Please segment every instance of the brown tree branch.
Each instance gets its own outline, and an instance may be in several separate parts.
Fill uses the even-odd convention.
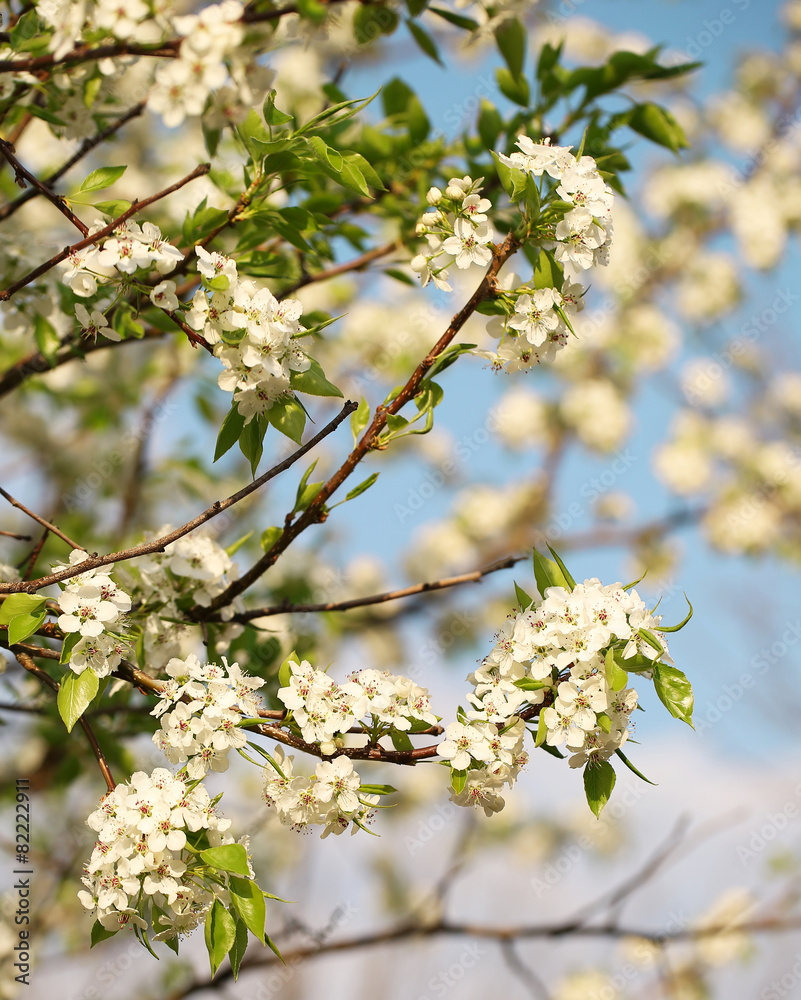
[[[0,301],[7,301],[14,293],[54,267],[72,254],[110,235],[125,221],[145,208],[181,188],[198,177],[208,174],[210,167],[210,163],[204,163],[176,183],[140,201],[135,201],[130,208],[98,232],[73,245],[66,247],[57,254],[15,282],[6,289],[0,292]]]
[[[519,249],[520,241],[510,232],[501,245],[494,249],[493,260],[474,293],[465,305],[453,318],[446,331],[412,374],[403,388],[388,406],[379,406],[371,423],[343,464],[323,486],[295,524],[288,524],[281,535],[261,559],[212,601],[208,609],[194,607],[191,612],[198,620],[226,605],[246,590],[272,566],[295,538],[311,525],[325,519],[325,503],[345,481],[368,452],[377,446],[379,437],[390,415],[394,415],[416,395],[425,376],[438,357],[448,346],[480,303],[494,290],[496,277],[503,263]]]
[[[529,556],[509,556],[495,562],[486,568],[447,578],[417,584],[401,589],[343,601],[313,604],[293,604],[285,601],[280,604],[245,611],[234,615],[228,620],[241,623],[249,622],[256,618],[288,613],[296,613],[346,611],[355,608],[384,603],[398,599],[436,591],[468,583],[480,582],[485,576],[511,567]],[[206,621],[222,621],[220,615],[209,617]]]
[[[78,566],[71,567],[32,581],[0,584],[0,594],[19,592],[32,593],[39,589],[72,577],[87,570],[131,559],[143,555],[163,551],[165,547],[239,502],[260,488],[267,482],[290,467],[339,426],[357,407],[356,403],[347,401],[338,415],[305,444],[261,476],[226,499],[216,501],[204,511],[178,528],[165,535],[131,548],[105,555],[92,555]]]
[[[20,510],[44,527],[50,532],[56,535],[64,541],[74,549],[80,549],[84,548],[64,534],[60,529],[37,514],[18,501],[0,486],[0,494],[14,507]]]
[[[0,138],[0,153],[14,169],[16,183],[24,189],[26,180],[37,191],[53,204],[85,238],[88,233],[88,228],[69,208],[62,197],[56,194],[44,183],[24,167],[14,154],[14,147],[12,143]]]
[[[146,101],[141,101],[130,109],[108,126],[91,137],[84,140],[76,152],[60,167],[43,179],[43,183],[51,188],[59,179],[93,149],[115,133],[128,122],[142,113],[146,105]],[[40,194],[40,191],[33,187],[26,190],[13,200],[0,208],[0,223],[11,216],[28,201]]]
[[[28,535],[24,535],[9,531],[4,530],[0,530],[0,536],[7,537],[17,540],[26,541],[32,541],[32,536]]]
[[[79,721],[95,756],[109,792],[114,790],[115,784],[108,764],[91,727],[87,720],[81,716]],[[17,645],[10,647],[20,665],[27,671],[35,676],[57,695],[61,686],[35,663],[31,657]]]

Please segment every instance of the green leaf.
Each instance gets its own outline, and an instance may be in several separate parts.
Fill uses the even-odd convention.
[[[363,45],[375,40],[382,35],[392,34],[397,28],[399,21],[398,15],[387,7],[375,5],[360,5],[357,9],[353,18],[354,36],[357,43]]]
[[[91,929],[90,948],[93,948],[97,944],[114,936],[120,931],[116,930],[108,930],[101,924],[99,920],[96,920]]]
[[[556,47],[546,42],[540,52],[537,64],[536,73],[536,79],[542,82],[551,72],[558,63],[560,58],[564,43],[563,41]]]
[[[515,582],[514,584],[517,602],[520,608],[523,609],[530,607],[533,602],[532,598]]]
[[[611,794],[616,782],[616,776],[613,768],[608,762],[589,762],[584,771],[584,784],[586,797],[589,805],[596,818],[599,817]]]
[[[295,391],[318,396],[343,398],[343,394],[339,388],[327,380],[320,364],[315,359],[310,359],[310,368],[304,372],[290,372],[290,384]]]
[[[644,776],[630,761],[623,752],[619,748],[614,751],[624,763],[626,767],[630,770],[642,780],[649,784],[656,786],[658,784],[651,781]]]
[[[79,676],[69,669],[63,678],[59,690],[57,699],[58,711],[69,733],[94,698],[99,688],[99,677],[93,670],[87,668]]]
[[[229,887],[231,894],[231,904],[251,932],[260,941],[264,942],[266,910],[264,896],[258,885],[253,880],[230,876],[229,881]]]
[[[231,409],[224,419],[217,438],[213,461],[215,462],[226,453],[239,439],[244,427],[244,417],[240,414],[237,404],[233,404]]]
[[[671,715],[683,721],[693,728],[692,717],[694,702],[691,684],[684,673],[676,668],[668,665],[655,663],[653,669],[653,680],[656,693]]]
[[[268,424],[264,416],[252,418],[249,423],[245,424],[239,438],[239,448],[243,455],[249,461],[253,477],[263,454],[263,441]]]
[[[277,526],[273,526],[265,529],[260,538],[260,545],[264,552],[268,551],[283,533],[283,529]]]
[[[22,593],[9,595],[0,606],[0,624],[7,625],[15,617],[22,614],[37,614],[45,608],[46,598]]]
[[[459,770],[451,769],[451,784],[456,794],[458,794],[464,789],[467,778],[467,770]]]
[[[477,122],[478,133],[486,150],[493,150],[504,127],[504,122],[500,113],[494,105],[486,99],[482,99]]]
[[[237,875],[248,877],[249,873],[247,862],[247,853],[245,847],[240,844],[229,844],[200,851],[200,858],[207,864],[214,868]]]
[[[347,500],[351,500],[359,496],[372,486],[376,481],[380,473],[375,472],[357,486],[348,492],[345,499]]]
[[[61,345],[57,331],[49,321],[42,314],[37,313],[34,318],[34,334],[36,345],[41,354],[46,358],[49,364],[54,365],[57,352]]]
[[[633,130],[654,142],[676,152],[680,149],[689,147],[689,143],[682,128],[675,118],[665,109],[650,102],[638,104],[628,116],[628,124]]]
[[[391,740],[395,749],[399,752],[410,752],[415,748],[408,735],[404,732],[393,729],[390,734]],[[362,786],[361,791],[365,791],[364,786]]]
[[[25,613],[16,616],[8,623],[8,641],[10,645],[22,642],[36,631],[44,621],[47,613],[43,610],[37,614],[31,614]]]
[[[541,711],[538,718],[538,725],[535,740],[535,747],[544,746],[548,730],[544,720],[544,713]]]
[[[233,543],[225,548],[227,555],[231,557],[253,536],[253,530],[250,530]]]
[[[435,14],[456,26],[468,31],[476,31],[479,27],[479,23],[473,19],[460,14],[457,14],[449,10],[433,6],[428,8],[431,13]]]
[[[560,290],[564,282],[564,273],[562,268],[555,260],[551,254],[544,250],[541,250],[533,275],[534,287],[538,289],[550,287]]]
[[[413,17],[419,16],[426,8],[428,0],[406,0],[406,5],[409,12]]]
[[[209,954],[212,978],[227,954],[234,945],[236,934],[236,926],[234,918],[219,900],[215,899],[214,903],[207,915],[204,928],[206,946]]]
[[[106,167],[101,167],[91,172],[84,180],[78,189],[79,193],[91,192],[101,190],[109,187],[125,173],[127,166]]]
[[[276,108],[275,103],[277,92],[273,89],[268,94],[263,105],[262,111],[265,122],[268,126],[279,126],[294,121],[293,116],[285,113]]]
[[[297,444],[301,444],[306,418],[305,412],[296,399],[280,399],[275,401],[266,414],[269,421],[274,427]]]
[[[440,56],[439,51],[433,39],[421,25],[407,17],[406,24],[412,36],[419,47],[423,52],[440,65],[444,65]]]
[[[515,78],[507,68],[503,67],[499,67],[495,71],[496,80],[501,91],[509,100],[523,107],[528,108],[530,101],[530,90],[527,79],[522,76]]]
[[[287,657],[280,666],[278,675],[279,685],[286,688],[290,683],[292,675],[291,664],[299,665],[300,660],[294,649]]]
[[[502,21],[495,29],[495,37],[498,48],[504,59],[514,80],[518,81],[522,74],[526,55],[526,30],[517,18],[510,18]]]
[[[69,662],[73,650],[82,637],[80,632],[68,634],[63,643],[59,659],[59,664],[64,664]]]
[[[350,420],[351,428],[355,444],[358,440],[359,436],[369,422],[370,418],[370,409],[369,405],[364,397],[362,397],[357,408],[352,414]]]
[[[548,548],[568,584],[568,588],[571,592],[575,588],[576,584],[574,579],[567,569],[564,563],[554,549],[548,544]]]
[[[549,587],[561,587],[569,591],[573,590],[560,567],[556,562],[541,555],[535,548],[533,554],[533,567],[538,590],[541,597],[545,598],[545,590]]]
[[[235,922],[235,935],[234,942],[229,951],[229,958],[233,975],[235,982],[238,978],[239,971],[247,946],[247,926],[243,920],[237,919]]]
[[[550,688],[554,685],[548,681],[536,680],[532,678],[524,677],[513,682],[515,686],[522,690],[541,690],[545,688]]]
[[[559,759],[564,759],[565,755],[555,746],[549,745],[547,741],[540,744],[541,749],[542,749],[550,755],[555,757]]]
[[[341,124],[356,115],[364,108],[378,97],[381,91],[381,87],[368,97],[358,97],[348,101],[341,101],[335,104],[309,119],[303,127],[298,129],[295,135],[301,135],[323,125],[327,128]],[[339,114],[342,110],[346,114]]]
[[[359,789],[360,793],[383,796],[392,794],[397,792],[397,790],[394,786],[387,784],[362,784]]]
[[[614,655],[614,650],[610,648],[605,655],[606,680],[613,691],[619,691],[626,687],[628,680],[628,675],[625,669],[620,666]]]
[[[91,203],[96,210],[112,218],[116,218],[131,208],[132,202],[122,199],[107,200],[109,201],[91,202],[87,199],[86,204]],[[174,330],[174,324],[169,328]]]
[[[689,611],[686,617],[678,624],[674,626],[664,626],[660,624],[659,629],[660,632],[671,633],[681,630],[689,621],[693,615],[693,608],[686,595],[684,595],[689,607]]]

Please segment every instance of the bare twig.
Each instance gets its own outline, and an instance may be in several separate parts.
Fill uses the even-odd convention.
[[[54,525],[47,521],[18,501],[0,486],[0,494],[14,507],[22,511],[49,531],[56,535],[64,541],[74,549],[82,549],[82,546],[72,540]]]
[[[26,541],[32,541],[32,536],[28,535],[24,535],[9,531],[4,530],[0,530],[0,536],[7,537],[17,540]]]
[[[288,613],[299,613],[345,611],[360,607],[369,606],[458,586],[463,584],[480,582],[485,576],[511,567],[529,556],[509,556],[497,561],[484,569],[434,581],[420,583],[401,589],[344,601],[313,604],[292,604],[288,602],[256,609],[252,609],[236,614],[228,620],[243,623],[250,621],[256,618]],[[216,621],[222,620],[218,615],[205,620]]]
[[[346,273],[361,270],[373,261],[390,254],[401,247],[403,243],[399,240],[394,240],[372,249],[353,259],[314,274],[305,275],[287,288],[282,290],[282,297],[289,295],[301,288],[313,283],[321,282]]]
[[[76,152],[59,168],[44,178],[42,183],[50,187],[55,183],[70,169],[93,149],[114,134],[129,121],[141,114],[146,106],[146,102],[141,101],[126,112],[110,125],[93,136],[84,140]],[[3,221],[12,215],[27,202],[41,193],[36,187],[30,187],[13,200],[0,208],[0,221]]]
[[[109,792],[114,790],[115,784],[107,762],[91,727],[87,720],[81,716],[79,721],[95,756]],[[31,657],[16,645],[11,648],[21,666],[50,688],[57,695],[61,686],[35,663]]]
[[[26,181],[57,208],[85,238],[88,233],[88,228],[69,208],[62,197],[54,193],[50,188],[24,167],[14,154],[14,148],[12,143],[0,139],[0,153],[10,165],[14,168],[16,181],[19,186],[24,188]]]
[[[124,561],[146,554],[163,551],[165,547],[239,502],[260,488],[267,482],[290,467],[317,444],[336,429],[357,407],[356,403],[347,401],[337,416],[305,444],[281,462],[252,482],[226,499],[216,501],[204,511],[180,527],[163,536],[125,550],[105,555],[92,555],[76,567],[71,567],[32,581],[0,584],[0,593],[31,592],[97,567]]]
[[[66,247],[60,252],[19,279],[0,293],[0,301],[6,301],[12,297],[14,293],[54,267],[74,253],[112,234],[122,223],[145,208],[174,192],[193,180],[209,173],[210,164],[204,163],[176,183],[140,201],[135,201],[130,208],[98,232],[73,245]]]
[[[307,508],[294,524],[288,524],[281,535],[261,559],[213,600],[208,609],[192,608],[193,614],[200,619],[227,605],[272,566],[295,538],[311,525],[325,519],[325,504],[331,496],[346,480],[369,451],[378,446],[378,440],[389,416],[394,415],[417,394],[426,375],[438,357],[449,345],[481,302],[490,295],[496,286],[496,275],[506,260],[516,252],[521,244],[511,232],[499,247],[495,248],[492,262],[476,290],[466,304],[453,318],[446,331],[414,371],[405,385],[388,406],[379,406],[371,423],[345,461],[329,480],[325,483]]]

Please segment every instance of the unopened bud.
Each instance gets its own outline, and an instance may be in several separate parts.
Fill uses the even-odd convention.
[[[442,192],[438,187],[432,186],[429,190],[426,197],[427,203],[432,206],[435,206],[439,204],[442,198]]]

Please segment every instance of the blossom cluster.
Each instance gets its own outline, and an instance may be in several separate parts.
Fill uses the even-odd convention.
[[[232,842],[225,834],[231,821],[219,816],[203,784],[190,785],[187,779],[174,775],[165,768],[156,768],[150,775],[141,771],[134,773],[129,782],[118,784],[87,819],[88,826],[97,832],[97,840],[82,880],[86,888],[77,894],[85,908],[93,911],[105,930],[116,931],[129,926],[147,928],[147,922],[143,916],[152,906],[157,939],[171,938],[190,932],[203,920],[214,899],[214,894],[193,862],[194,852],[185,851],[188,834],[195,835],[202,831],[210,847]]]
[[[363,741],[369,736],[374,740],[391,729],[407,733],[414,728],[435,725],[438,718],[432,713],[427,689],[404,677],[372,669],[364,669],[353,674],[342,686],[304,660],[299,664],[291,661],[289,683],[278,690],[278,697],[292,713],[292,717],[306,742],[320,744],[323,753],[332,753],[336,747],[344,745],[343,737],[354,724],[360,724]]]
[[[641,674],[649,675],[649,663],[672,663],[659,622],[634,590],[628,591],[618,584],[604,586],[596,577],[572,588],[547,587],[543,598],[512,613],[497,634],[495,646],[468,678],[474,689],[466,696],[472,708],[447,728],[438,752],[456,772],[467,773],[463,788],[456,784],[451,798],[460,805],[482,805],[488,815],[504,806],[500,792],[505,784],[511,785],[528,757],[522,749],[526,720],[539,713],[545,741],[554,748],[565,744],[572,755],[569,762],[572,768],[606,760],[627,741],[632,728],[630,717],[637,704],[637,691],[625,686],[627,675],[622,670],[615,677],[608,677],[605,653],[612,648],[623,662],[631,659]]]
[[[323,838],[332,833],[339,835],[350,826],[353,833],[371,819],[378,800],[378,796],[361,791],[361,780],[350,759],[344,755],[318,763],[313,776],[294,775],[292,756],[286,757],[280,747],[275,747],[272,769],[266,768],[264,794],[267,805],[275,808],[280,822],[299,831],[311,825],[324,825]]]
[[[144,646],[149,666],[159,669],[181,653],[184,627],[171,620],[182,617],[179,605],[189,604],[206,607],[238,577],[238,567],[226,550],[207,532],[195,531],[167,545],[163,551],[150,554],[138,560],[139,579],[132,583],[133,595],[148,612],[144,625]],[[242,632],[241,625],[230,622],[218,636],[218,643],[224,640],[226,644]],[[228,619],[240,609],[241,602],[236,600],[219,611],[222,619]],[[168,524],[160,528],[155,537],[166,535],[171,529]]]
[[[131,597],[111,579],[112,566],[103,566],[95,569],[89,569],[67,581],[59,598],[61,613],[58,618],[58,627],[70,637],[75,637],[69,653],[69,666],[78,675],[88,668],[102,678],[108,676],[119,664],[122,658],[131,652],[124,630],[126,625],[125,614],[131,609]],[[84,549],[74,549],[70,554],[69,567],[79,566],[89,555]],[[54,567],[55,572],[68,567],[60,565]]]
[[[416,255],[411,262],[411,268],[418,274],[424,287],[432,281],[439,290],[450,291],[447,267],[455,263],[458,268],[465,269],[474,263],[486,267],[492,259],[492,253],[487,245],[493,240],[493,230],[487,223],[487,212],[492,206],[489,200],[480,196],[482,178],[475,180],[467,175],[462,178],[451,178],[444,192],[438,187],[433,187],[428,191],[427,200],[431,208],[417,225],[417,235],[426,237],[431,252]]]
[[[254,60],[258,49],[245,37],[244,6],[239,0],[227,0],[206,6],[199,14],[173,14],[171,0],[153,5],[137,0],[121,4],[114,0],[75,3],[70,0],[43,0],[36,8],[49,32],[48,47],[58,61],[76,46],[109,38],[125,43],[155,45],[172,36],[177,39],[175,58],[157,61],[155,72],[149,74],[147,106],[161,117],[166,127],[175,127],[187,118],[205,114],[208,126],[218,128],[227,123],[241,121],[247,110],[262,98],[275,74]],[[99,109],[85,103],[85,89],[71,88],[69,78],[61,77],[63,106],[59,110],[68,137],[82,137],[93,125],[91,114]],[[123,90],[126,76],[136,74],[135,61],[130,58],[106,58],[102,63],[105,86],[94,104],[101,105],[115,83]]]
[[[584,155],[577,159],[568,147],[551,145],[549,138],[537,143],[522,134],[517,140],[518,151],[497,157],[504,165],[537,178],[547,175],[551,180],[551,193],[558,203],[574,206],[564,212],[554,227],[550,221],[544,228],[540,242],[543,250],[552,253],[555,265],[564,270],[564,279],[558,288],[547,285],[538,288],[539,282],[523,285],[513,276],[504,283],[509,292],[500,296],[507,312],[503,319],[491,321],[487,329],[492,336],[501,338],[498,349],[486,355],[496,370],[526,370],[543,361],[552,361],[559,350],[564,347],[572,327],[571,318],[583,308],[584,287],[575,278],[592,267],[608,263],[613,229],[612,222],[613,192],[601,177],[594,158]]]
[[[186,764],[186,773],[190,779],[201,779],[211,770],[218,772],[228,770],[228,750],[242,748],[247,742],[246,732],[239,725],[243,717],[258,717],[260,702],[254,692],[266,683],[262,679],[248,675],[235,663],[229,664],[224,657],[221,665],[210,663],[202,664],[197,656],[191,655],[184,660],[172,658],[165,668],[169,679],[162,689],[159,702],[150,714],[161,718],[161,729],[152,736],[153,741],[172,764]]]
[[[311,362],[298,343],[305,331],[299,322],[303,306],[298,300],[286,299],[279,302],[266,287],[259,287],[254,281],[239,279],[235,262],[230,258],[197,245],[200,272],[207,284],[196,292],[185,319],[191,328],[202,333],[224,368],[217,379],[220,389],[234,393],[234,401],[246,423],[269,410],[278,398],[290,393],[290,373],[308,371]]]

